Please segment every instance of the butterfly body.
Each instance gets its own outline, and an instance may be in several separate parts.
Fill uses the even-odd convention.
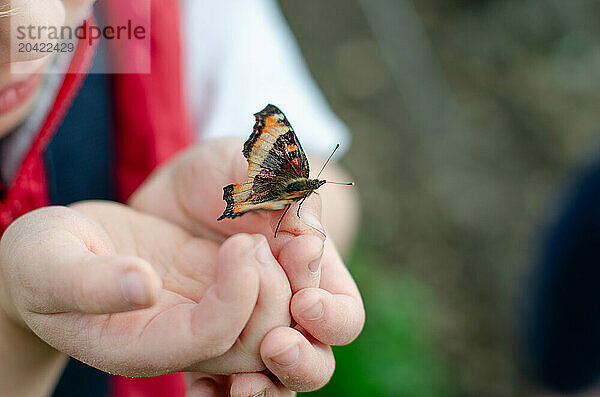
[[[322,180],[309,178],[309,166],[307,158],[293,129],[283,113],[276,106],[269,105],[255,115],[256,121],[251,135],[245,143],[242,152],[248,162],[248,179],[245,183],[228,185],[223,188],[223,198],[227,204],[226,208],[218,221],[227,218],[235,218],[249,211],[264,210],[280,210],[293,202],[304,199],[326,182]]]
[[[313,179],[303,178],[299,178],[289,182],[285,188],[285,192],[291,194],[299,194],[299,198],[304,198],[311,194],[315,190],[327,182],[324,180]]]

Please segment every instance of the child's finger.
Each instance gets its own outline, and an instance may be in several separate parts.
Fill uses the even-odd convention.
[[[230,395],[232,397],[262,396],[277,397],[291,397],[297,394],[283,386],[279,381],[271,379],[271,378],[263,373],[241,373],[233,375],[233,381],[231,386]]]
[[[323,240],[316,236],[310,235],[302,235],[288,240],[282,247],[279,253],[278,258],[279,262],[287,274],[293,294],[304,288],[315,287],[319,287],[321,262],[324,246]]]
[[[218,384],[211,378],[200,378],[188,385],[185,396],[188,397],[219,397],[224,394],[220,393]]]
[[[238,355],[239,359],[231,360],[232,372],[248,372],[264,368],[261,362],[254,363],[256,357],[259,357],[260,342],[265,334],[276,326],[289,326],[291,322],[291,316],[289,310],[289,304],[291,297],[291,291],[285,274],[281,267],[272,254],[266,238],[260,235],[253,235],[256,245],[255,255],[260,265],[259,269],[261,290],[253,313],[238,341],[232,350],[231,355]]]
[[[148,263],[138,258],[113,255],[108,237],[100,227],[89,219],[68,208],[60,207],[47,207],[27,214],[16,221],[8,228],[3,237],[0,252],[8,287],[16,302],[25,306],[18,309],[26,312],[43,313],[53,313],[69,311],[88,313],[116,313],[146,307],[153,304],[161,287],[161,280]]]
[[[300,291],[293,296],[291,304],[291,312],[293,317],[304,329],[321,342],[332,345],[342,345],[350,343],[359,335],[363,327],[365,319],[365,312],[362,300],[357,287],[334,246],[326,240],[322,263],[320,288],[310,288]]]
[[[54,312],[72,311],[86,313],[114,313],[121,312],[149,307],[156,301],[162,282],[149,263],[139,258],[122,256],[98,256],[86,251],[74,256],[66,252],[57,252],[58,257],[52,259],[54,263],[46,269],[47,275],[46,283],[47,292],[44,296],[50,297],[50,306]]]
[[[364,321],[363,311],[356,308],[363,305],[354,297],[343,294],[332,294],[322,289],[316,288],[307,288],[295,294],[291,303],[291,311],[295,321],[317,339],[322,342],[331,345],[345,345],[353,341],[361,331]]]
[[[204,374],[202,373],[189,372],[185,373],[186,387],[186,397],[225,397],[229,395],[230,382],[229,377]]]
[[[313,236],[323,241],[327,238],[326,232],[321,222],[321,216],[322,206],[321,199],[317,194],[312,194],[304,200],[300,202],[295,202],[291,204],[289,210],[284,214],[285,210],[262,212],[257,216],[265,216],[270,218],[270,228],[262,232],[267,236],[274,251],[278,253],[282,246],[294,237],[301,236]],[[275,238],[274,233],[281,218],[281,222]]]
[[[272,329],[279,326],[289,326],[291,322],[289,307],[291,292],[285,273],[272,254],[269,246],[264,236],[258,235],[252,235],[255,247],[250,263],[256,263],[260,281],[260,293],[251,317],[246,324],[242,333],[226,354],[204,362],[197,369],[210,373],[226,373],[258,371],[264,369],[264,365],[259,357],[260,344],[264,335]]]
[[[261,346],[261,355],[268,369],[290,390],[305,392],[319,389],[328,382],[332,375],[335,367],[335,361],[330,347],[317,341],[310,342],[304,335],[297,330],[292,328],[281,327],[273,330],[265,337]]]
[[[197,303],[180,304],[166,311],[145,327],[141,336],[142,342],[154,343],[160,340],[163,347],[162,351],[167,357],[154,357],[158,361],[164,360],[167,367],[177,363],[169,363],[169,359],[174,359],[188,371],[198,371],[207,372],[203,368],[194,366],[194,364],[222,355],[231,348],[248,322],[257,301],[259,286],[259,277],[254,253],[256,245],[251,236],[241,234],[232,237],[223,243],[218,252],[217,267],[217,279],[215,284],[211,286]]]

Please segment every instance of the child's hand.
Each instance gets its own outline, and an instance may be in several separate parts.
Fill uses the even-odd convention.
[[[32,330],[43,340],[58,350],[105,371],[127,376],[150,376],[176,371],[199,371],[222,374],[263,370],[264,366],[259,353],[260,342],[271,328],[290,325],[289,306],[290,290],[285,274],[273,257],[264,238],[256,235],[237,235],[220,244],[191,236],[175,225],[113,203],[89,202],[69,207],[49,207],[34,211],[18,219],[6,231],[0,243],[0,306],[16,324]]]
[[[222,186],[247,180],[248,164],[241,154],[242,139],[222,139],[202,143],[157,171],[134,195],[130,202],[133,207],[169,220],[182,226],[194,235],[211,238],[218,242],[237,232],[258,233],[266,236],[273,253],[287,274],[293,294],[290,313],[299,325],[295,328],[283,327],[272,330],[262,343],[261,354],[267,366],[288,388],[301,391],[317,389],[328,381],[334,370],[334,361],[329,345],[341,345],[349,343],[359,334],[364,323],[364,310],[359,292],[330,239],[326,239],[320,221],[320,197],[312,194],[305,202],[300,211],[300,220],[296,215],[297,203],[287,212],[275,239],[274,229],[283,211],[268,211],[249,213],[233,220],[215,221],[226,205],[222,198]],[[269,378],[260,374],[235,376],[233,388],[261,392],[257,385],[269,384]],[[287,352],[288,363],[277,363],[276,353]]]

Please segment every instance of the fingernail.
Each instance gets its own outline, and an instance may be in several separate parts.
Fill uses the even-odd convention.
[[[136,271],[128,271],[121,279],[121,288],[124,299],[129,303],[135,306],[145,306],[149,304],[149,296],[147,293],[145,285],[141,275]]]
[[[269,358],[272,360],[279,364],[279,365],[288,366],[292,365],[298,361],[299,357],[299,348],[297,344],[288,347],[287,348],[271,357]]]
[[[320,269],[321,259],[321,257],[319,257],[319,258],[315,260],[308,265],[309,271],[314,274],[318,273]]]
[[[303,310],[299,313],[302,318],[309,321],[316,320],[322,317],[323,313],[323,305],[321,301],[320,300],[315,303],[309,306],[305,309]]]
[[[275,260],[272,253],[269,245],[267,241],[263,240],[257,247],[255,253],[257,260],[263,264],[268,265],[273,264]]]
[[[326,236],[325,230],[319,218],[313,213],[308,210],[304,210],[303,206],[300,211],[300,217],[303,222],[309,226],[315,229],[324,236]]]

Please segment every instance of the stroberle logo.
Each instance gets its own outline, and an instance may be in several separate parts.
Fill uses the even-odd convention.
[[[102,39],[111,40],[144,40],[148,37],[146,27],[140,25],[136,25],[129,19],[126,24],[114,26],[110,25],[102,27],[90,24],[86,21],[81,25],[75,28],[68,26],[37,26],[33,25],[23,26],[17,26],[17,39],[21,41],[30,41],[37,42],[41,40],[47,40],[50,42],[70,42],[76,39],[81,40],[86,40],[91,46],[97,41]],[[29,51],[36,51],[32,49]]]

